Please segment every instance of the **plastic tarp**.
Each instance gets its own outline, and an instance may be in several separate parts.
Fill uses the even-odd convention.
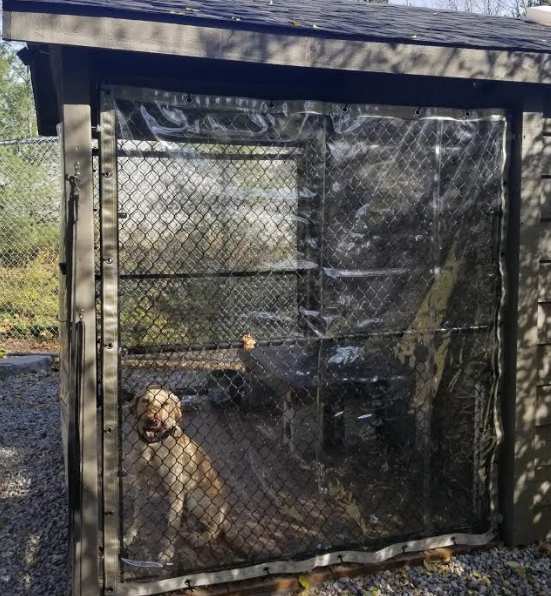
[[[183,431],[203,448],[223,481],[228,504],[227,543],[215,555],[185,546],[186,528],[178,526],[178,564],[188,572],[347,549],[363,550],[397,542],[405,537],[420,538],[450,532],[481,532],[493,527],[493,460],[497,439],[495,410],[500,370],[498,327],[502,299],[501,254],[507,117],[501,113],[304,102],[279,102],[113,88],[107,90],[116,114],[119,254],[120,392],[135,395],[152,384],[168,388],[180,398],[184,412]],[[123,490],[123,542],[128,561],[159,561],[167,497],[159,486],[151,488],[149,511],[135,511],[131,504],[136,485],[130,449],[137,440],[131,412],[121,401]],[[129,578],[175,574],[175,567],[125,566]],[[138,514],[151,524],[147,540],[124,534]]]

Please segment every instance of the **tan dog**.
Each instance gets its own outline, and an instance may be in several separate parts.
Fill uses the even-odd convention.
[[[194,546],[203,546],[216,540],[225,529],[227,510],[224,485],[208,456],[199,445],[181,430],[182,411],[179,398],[169,391],[158,386],[150,386],[145,392],[137,396],[134,401],[135,425],[135,436],[129,462],[136,474],[137,489],[135,511],[142,516],[148,516],[147,508],[148,490],[162,491],[169,501],[168,526],[163,536],[162,560],[166,562],[172,560],[184,517],[190,514],[205,530],[191,533],[185,536]],[[136,513],[129,533],[131,541],[137,535],[139,527],[139,517]]]

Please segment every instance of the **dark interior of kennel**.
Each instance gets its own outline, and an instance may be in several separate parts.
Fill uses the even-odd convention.
[[[501,242],[505,120],[471,113],[333,105],[327,114],[313,107],[297,135],[291,121],[306,110],[275,102],[245,101],[246,110],[206,108],[202,97],[168,94],[165,102],[114,90],[117,119],[118,261],[120,341],[121,537],[125,579],[205,570],[350,548],[370,550],[408,538],[487,530],[491,523],[489,466],[495,442],[494,399],[498,380],[497,319],[501,293],[499,254]],[[226,543],[196,550],[186,544],[184,527],[175,568],[161,570],[141,563],[157,560],[167,501],[153,486],[147,512],[136,512],[132,506],[132,462],[125,458],[125,448],[133,439],[129,409],[122,399],[154,382],[176,391],[184,406],[184,430],[204,447],[229,488],[231,530]],[[125,541],[125,529],[134,515],[143,516],[143,533],[131,545]],[[175,114],[185,115],[197,125],[184,134],[174,123]],[[254,350],[244,351],[242,337],[248,333],[257,341]],[[273,123],[259,133],[258,119]]]

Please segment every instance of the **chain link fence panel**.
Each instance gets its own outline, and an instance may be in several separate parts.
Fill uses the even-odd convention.
[[[8,351],[56,350],[58,338],[58,274],[59,216],[61,189],[61,167],[58,140],[54,138],[33,138],[27,139],[0,141],[0,346]]]

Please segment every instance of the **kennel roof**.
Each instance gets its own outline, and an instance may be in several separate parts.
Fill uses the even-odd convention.
[[[251,67],[276,67],[279,73],[307,69],[311,88],[323,89],[326,73],[340,71],[389,75],[396,83],[399,75],[421,76],[435,80],[441,78],[550,85],[551,81],[551,28],[516,19],[409,7],[368,4],[362,0],[309,0],[305,2],[290,0],[81,0],[4,0],[3,35],[5,39],[27,42],[29,49],[22,57],[31,67],[40,135],[55,135],[59,112],[57,86],[59,78],[60,61],[53,57],[57,48],[87,52],[86,62],[94,85],[107,80],[135,84],[145,72],[148,86],[163,88],[167,82],[175,82],[175,72],[186,72],[188,82],[191,62],[200,67],[199,79],[211,78],[218,81],[217,94],[251,96],[251,76],[242,73],[229,81],[223,63]],[[400,104],[404,87],[416,85],[411,81],[395,86],[395,103]],[[440,96],[447,91],[436,80],[434,86]],[[279,82],[280,90],[289,88],[289,82]]]
[[[223,2],[211,0],[5,0],[4,5],[8,11],[43,12],[72,15],[119,18],[194,24],[200,26],[324,37],[339,39],[391,41],[412,44],[427,44],[443,46],[548,52],[551,45],[551,29],[519,19],[413,7],[371,4],[363,0],[309,0],[305,3],[294,0],[230,0]]]

